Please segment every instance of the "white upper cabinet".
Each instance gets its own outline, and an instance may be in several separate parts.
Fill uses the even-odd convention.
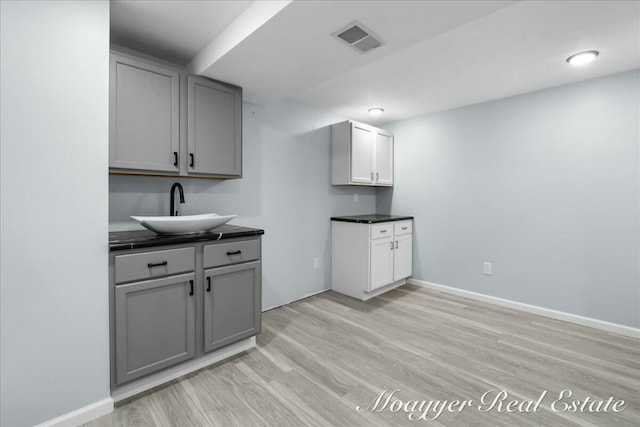
[[[393,135],[387,131],[364,124],[352,121],[345,121],[332,126],[332,185],[341,185],[393,186]]]

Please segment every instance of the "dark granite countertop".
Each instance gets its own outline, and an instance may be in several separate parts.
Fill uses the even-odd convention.
[[[213,241],[244,237],[255,236],[264,234],[264,230],[230,225],[224,225],[207,232],[186,234],[168,235],[160,235],[148,230],[117,231],[109,233],[109,250],[114,251],[180,244],[207,241]]]
[[[336,217],[332,217],[331,220],[333,221],[348,222],[370,224],[375,223],[395,221],[405,220],[409,220],[413,219],[413,216],[384,215],[382,214],[371,214],[367,215],[346,216]]]

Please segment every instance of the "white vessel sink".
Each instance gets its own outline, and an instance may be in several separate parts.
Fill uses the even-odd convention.
[[[236,215],[221,216],[215,213],[208,214],[193,215],[177,216],[132,216],[130,217],[146,228],[159,234],[179,234],[204,232],[222,225],[236,217]]]

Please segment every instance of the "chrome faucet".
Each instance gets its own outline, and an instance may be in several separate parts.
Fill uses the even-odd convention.
[[[180,191],[179,192],[180,203],[183,204],[185,203],[184,194],[183,188],[180,183],[177,182],[172,185],[170,192],[170,216],[178,216],[178,212],[175,208],[175,190],[176,188]]]

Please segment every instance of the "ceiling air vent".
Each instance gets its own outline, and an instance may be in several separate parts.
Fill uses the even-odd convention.
[[[376,48],[383,44],[379,37],[360,23],[356,21],[354,21],[344,28],[332,34],[333,35],[359,51],[359,52],[363,53]]]

